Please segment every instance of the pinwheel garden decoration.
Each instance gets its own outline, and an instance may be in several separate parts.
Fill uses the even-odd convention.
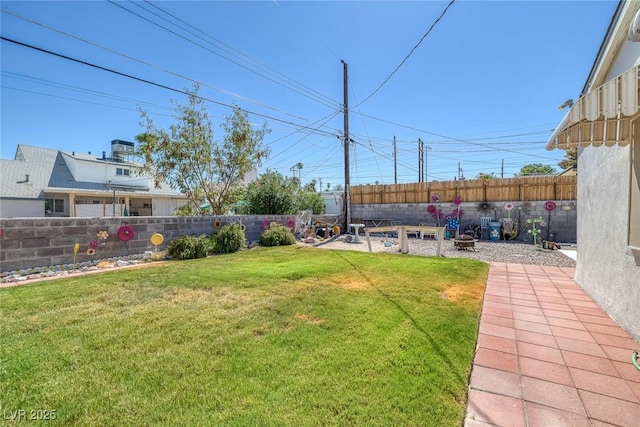
[[[549,211],[548,212],[548,219],[547,223],[549,226],[547,229],[547,240],[549,240],[550,231],[550,227],[551,213],[553,211],[556,209],[556,203],[552,201],[546,201],[544,205],[545,210]]]
[[[73,263],[75,268],[76,261],[76,257],[80,247],[80,245],[79,243],[75,243],[73,250],[74,254]]]
[[[150,238],[150,242],[154,245],[155,249],[156,253],[157,251],[157,247],[160,245],[164,242],[164,237],[162,234],[158,233],[154,233]]]

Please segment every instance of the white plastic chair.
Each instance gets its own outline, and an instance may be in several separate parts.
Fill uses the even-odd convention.
[[[480,217],[480,221],[481,233],[480,238],[483,239],[484,231],[485,230],[487,230],[487,240],[489,237],[489,224],[492,220],[492,218],[490,217]]]

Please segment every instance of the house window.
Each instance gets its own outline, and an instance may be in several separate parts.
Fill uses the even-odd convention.
[[[123,176],[130,176],[130,169],[124,168],[116,168],[116,175]]]
[[[64,213],[64,200],[62,199],[46,199],[45,202],[45,212],[48,213]]]
[[[634,135],[637,135],[632,139],[631,150],[630,199],[629,220],[629,246],[634,249],[640,251],[640,132],[640,120],[634,121]]]

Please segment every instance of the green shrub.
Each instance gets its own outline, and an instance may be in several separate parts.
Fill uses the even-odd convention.
[[[272,222],[269,227],[262,234],[259,240],[259,244],[263,246],[272,246],[291,245],[295,243],[295,237],[289,228],[283,225]]]
[[[212,243],[209,237],[203,234],[202,236],[184,235],[179,237],[171,242],[167,249],[167,253],[175,259],[188,259],[203,258],[210,254],[213,250]]]
[[[211,237],[214,243],[214,252],[219,253],[231,253],[236,252],[245,245],[245,234],[240,224],[233,223],[224,226],[215,234]]]

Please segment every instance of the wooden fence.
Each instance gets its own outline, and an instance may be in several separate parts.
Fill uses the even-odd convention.
[[[439,182],[381,185],[362,185],[352,186],[350,192],[351,204],[391,204],[414,203],[431,203],[433,195],[438,195],[440,202],[449,203],[453,201],[454,197],[459,196],[465,202],[534,201],[557,200],[576,200],[576,190],[577,176],[540,176],[499,179],[475,180],[464,180]]]

